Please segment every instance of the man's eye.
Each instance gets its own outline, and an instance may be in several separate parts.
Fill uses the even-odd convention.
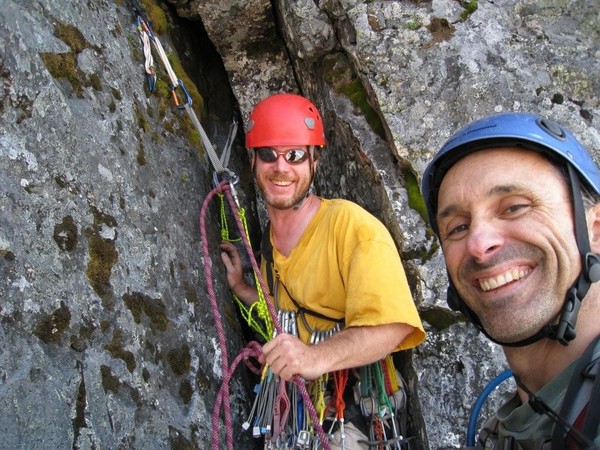
[[[522,212],[531,206],[528,204],[518,203],[520,204],[514,204],[504,209],[504,213],[510,215],[514,215]]]
[[[446,229],[448,229],[446,236],[449,239],[456,239],[460,238],[464,235],[463,234],[467,232],[469,228],[468,224],[464,223],[456,226],[452,225]]]
[[[463,232],[468,230],[468,225],[466,224],[462,224],[454,228],[450,231],[450,234],[455,234]]]

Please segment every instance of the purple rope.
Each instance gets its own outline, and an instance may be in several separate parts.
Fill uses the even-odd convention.
[[[220,313],[217,305],[212,278],[206,233],[205,216],[209,201],[218,193],[225,193],[232,211],[237,211],[237,207],[228,182],[224,181],[209,193],[202,206],[200,217],[200,228],[201,234],[207,289],[212,307],[220,345],[222,349],[222,364],[223,378],[213,410],[212,424],[213,428],[212,445],[214,449],[218,449],[219,443],[219,413],[222,405],[224,410],[227,444],[228,450],[233,450],[233,432],[231,422],[231,407],[229,399],[229,382],[236,367],[242,359],[253,357],[258,358],[262,353],[262,349],[258,343],[252,341],[240,352],[229,369],[225,337]],[[298,375],[294,375],[293,381],[297,386],[307,408],[312,422],[324,450],[330,450],[328,439],[320,423],[316,410],[305,385],[305,380]],[[233,214],[253,269],[263,293],[269,293],[255,258],[244,227],[238,214]],[[273,303],[267,294],[265,298],[270,315],[278,335],[282,332]],[[256,370],[250,366],[253,371]]]

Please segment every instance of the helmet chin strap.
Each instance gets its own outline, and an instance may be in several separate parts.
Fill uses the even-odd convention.
[[[298,201],[293,207],[294,210],[299,210],[304,203],[308,198],[310,195],[310,190],[307,190],[306,192]]]
[[[300,209],[301,207],[311,194],[310,189],[313,183],[315,174],[313,161],[315,161],[315,146],[310,145],[312,146],[308,146],[308,149],[310,157],[309,164],[310,162],[310,180],[309,187],[307,190],[300,198],[293,207],[294,211]]]
[[[467,316],[480,331],[493,342],[506,347],[519,347],[526,346],[545,338],[559,341],[562,345],[567,346],[576,336],[575,328],[578,315],[582,302],[592,283],[600,281],[600,256],[591,252],[581,189],[579,180],[572,166],[568,164],[569,175],[574,209],[574,217],[575,235],[581,258],[582,271],[566,294],[565,300],[557,323],[546,325],[534,335],[516,342],[510,343],[499,341],[490,336],[483,327],[479,318],[466,304],[460,297],[451,281],[448,290],[448,303],[452,309],[457,309]]]

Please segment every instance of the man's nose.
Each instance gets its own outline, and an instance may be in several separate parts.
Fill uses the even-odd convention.
[[[284,153],[277,153],[277,157],[273,164],[275,165],[278,170],[286,170],[289,164],[286,159],[286,154]]]
[[[467,241],[467,248],[469,253],[478,261],[482,262],[491,257],[502,245],[504,241],[504,237],[500,229],[499,229],[489,222],[473,222],[470,226]]]

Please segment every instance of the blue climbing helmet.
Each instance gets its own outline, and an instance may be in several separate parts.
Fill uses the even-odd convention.
[[[422,183],[422,191],[425,199],[430,224],[435,232],[439,235],[436,218],[437,210],[438,191],[441,183],[448,170],[460,159],[478,150],[499,147],[516,146],[546,154],[555,161],[570,164],[576,171],[580,179],[591,192],[600,195],[600,173],[590,154],[569,131],[552,121],[536,115],[521,113],[505,113],[487,117],[473,122],[460,130],[447,140],[425,170]]]
[[[548,325],[534,336],[515,343],[504,343],[496,341],[485,332],[478,318],[466,305],[458,295],[451,280],[448,290],[448,303],[451,308],[462,312],[490,339],[502,345],[511,346],[520,346],[527,345],[544,337],[556,339],[566,346],[575,336],[575,323],[580,305],[592,282],[600,280],[600,258],[590,252],[585,216],[581,192],[582,183],[590,193],[600,196],[600,171],[588,151],[568,130],[554,122],[538,115],[521,113],[506,113],[489,116],[471,123],[460,130],[447,140],[425,170],[422,183],[422,191],[426,204],[430,225],[439,238],[439,230],[436,219],[439,188],[446,173],[457,161],[470,154],[479,150],[502,147],[518,147],[541,153],[560,166],[564,167],[570,180],[574,209],[575,233],[582,261],[582,272],[568,293],[560,320],[558,325]]]

